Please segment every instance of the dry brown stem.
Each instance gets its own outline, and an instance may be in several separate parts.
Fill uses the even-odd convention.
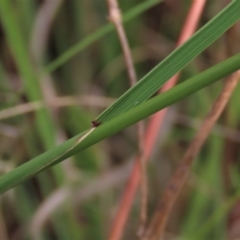
[[[75,105],[88,106],[100,108],[105,108],[107,107],[114,102],[115,99],[111,98],[108,98],[100,96],[87,95],[83,95],[79,97],[71,96],[57,97],[53,97],[49,103],[48,104],[49,107],[52,108],[62,107]],[[35,102],[30,102],[22,104],[17,105],[13,107],[1,110],[0,113],[0,120],[1,120],[17,116],[21,114],[23,114],[38,110],[44,107],[45,103],[42,101],[33,101]]]
[[[129,77],[131,87],[137,82],[137,78],[129,46],[127,39],[122,22],[121,12],[118,6],[117,0],[107,0],[109,9],[109,19],[114,25],[116,29],[123,52],[127,70],[128,75]],[[139,141],[138,146],[139,150],[138,155],[139,153],[139,157],[141,172],[141,180],[140,185],[141,197],[141,201],[140,220],[139,235],[141,235],[145,226],[146,221],[147,217],[147,186],[146,165],[144,157],[142,153],[144,146],[144,126],[142,121],[137,124],[138,132],[138,137]]]
[[[121,45],[123,51],[128,74],[131,85],[131,86],[135,84],[137,81],[136,73],[134,67],[130,50],[129,46],[124,29],[122,23],[122,21],[121,12],[118,6],[117,0],[107,0],[109,8],[109,19],[114,25],[116,29]]]
[[[170,181],[163,194],[161,198],[155,213],[153,217],[147,230],[144,235],[144,240],[159,240],[163,233],[172,208],[180,191],[188,176],[190,172],[191,166],[195,158],[199,152],[203,144],[210,132],[215,123],[222,112],[232,93],[235,87],[240,76],[240,71],[237,71],[228,78],[220,94],[214,103],[198,131],[195,137],[186,152]]]

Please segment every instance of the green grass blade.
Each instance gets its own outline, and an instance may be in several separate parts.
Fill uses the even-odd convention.
[[[0,0],[0,15],[2,20],[2,24],[7,37],[8,43],[11,50],[22,79],[26,93],[28,97],[31,101],[34,101],[42,99],[41,88],[37,77],[36,72],[28,55],[28,50],[21,32],[14,14],[13,8],[11,5],[11,1],[7,0]],[[41,109],[36,112],[36,121],[38,130],[41,137],[46,148],[49,149],[54,146],[54,133],[53,128],[50,117],[46,109]]]
[[[96,119],[97,122],[103,123],[119,115],[140,104],[145,101],[155,93],[164,83],[188,64],[192,60],[197,56],[226,31],[235,23],[240,19],[240,1],[233,1],[223,10],[210,21],[190,38],[185,44],[178,48],[151,71],[134,86],[126,92],[114,103],[101,114]]]
[[[44,72],[48,72],[49,73],[55,70],[59,67],[65,63],[75,55],[87,47],[91,44],[104,36],[114,30],[114,26],[110,23],[108,23],[97,31],[86,37],[81,41],[75,45],[68,49],[68,50],[55,60],[45,67]],[[131,10],[130,10],[125,14],[124,14],[122,19],[124,23],[128,22],[129,21],[155,5],[158,3],[164,1],[162,0],[148,0],[138,5]]]
[[[229,212],[233,207],[239,200],[240,196],[240,192],[238,189],[238,191],[226,200],[221,204],[221,208],[219,208],[213,212],[213,214],[206,220],[202,226],[199,226],[198,231],[198,233],[196,237],[196,240],[199,240],[206,239],[205,237],[219,222],[227,216]]]
[[[75,143],[84,133],[80,134],[47,152],[35,158],[10,172],[0,178],[0,193],[4,192],[41,171],[56,164],[82,150],[110,136],[139,121],[164,108],[184,98],[214,82],[226,76],[240,68],[240,53],[230,58],[199,74],[178,85],[170,90],[151,99],[111,120],[97,127],[91,134],[78,144]]]

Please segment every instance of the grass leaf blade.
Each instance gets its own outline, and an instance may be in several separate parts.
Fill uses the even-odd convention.
[[[20,166],[0,178],[0,194],[8,190],[39,172],[56,164],[82,150],[116,133],[133,124],[170,105],[188,96],[239,69],[240,69],[240,53],[230,58],[199,74],[189,79],[166,92],[151,99],[129,111],[98,127],[78,145],[76,145],[80,137],[82,137],[84,133],[80,134],[60,145]]]
[[[143,78],[136,84],[126,92],[114,103],[95,119],[97,120],[95,121],[103,123],[119,115],[140,104],[145,101],[155,93],[164,83],[188,64],[192,60],[197,56],[226,31],[236,22],[240,19],[240,1],[233,1],[223,10],[217,15],[209,22],[197,32],[185,43],[174,51]]]

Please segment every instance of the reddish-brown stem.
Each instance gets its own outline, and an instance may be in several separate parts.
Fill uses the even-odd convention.
[[[120,239],[133,201],[140,179],[140,173],[141,169],[139,164],[138,155],[137,157],[134,166],[128,181],[124,192],[116,215],[113,223],[109,237],[109,240],[118,240]],[[147,160],[149,158],[158,135],[159,129],[161,128],[161,124],[166,112],[166,109],[164,109],[159,112],[155,114],[151,117],[145,133],[144,142],[144,149],[142,157]],[[192,35],[195,30],[205,4],[206,0],[199,0],[197,1],[193,1],[187,17],[177,44],[178,45],[182,44],[185,41]],[[161,91],[165,91],[173,86],[176,81],[177,77],[174,76],[172,79],[165,84]]]
[[[172,208],[180,191],[188,176],[193,162],[195,158],[199,152],[203,144],[210,132],[212,128],[222,112],[228,101],[240,77],[240,71],[237,71],[228,78],[221,92],[204,120],[195,137],[188,148],[185,154],[176,170],[174,174],[171,178],[159,202],[158,206],[147,230],[143,239],[146,240],[159,240],[163,233]]]

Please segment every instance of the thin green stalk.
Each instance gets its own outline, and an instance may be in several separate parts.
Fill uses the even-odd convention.
[[[55,70],[81,51],[83,50],[91,44],[98,40],[115,29],[112,24],[108,23],[95,32],[86,37],[78,43],[71,47],[65,52],[55,60],[45,67],[44,72],[48,72],[49,73]],[[142,3],[141,3],[132,9],[130,10],[125,14],[123,14],[123,18],[122,19],[124,23],[128,22],[155,5],[163,1],[164,0],[149,0]]]
[[[11,50],[22,79],[28,98],[32,101],[41,100],[42,96],[40,84],[38,80],[37,75],[28,53],[28,49],[26,43],[18,25],[12,6],[11,1],[7,0],[0,0],[0,15],[2,20],[2,24]],[[36,111],[36,121],[38,132],[41,137],[46,149],[49,149],[54,146],[54,128],[51,122],[50,116],[45,108]]]
[[[233,196],[229,197],[226,201],[221,204],[221,208],[218,208],[205,222],[199,229],[196,238],[196,240],[199,240],[206,239],[205,236],[210,233],[213,228],[223,219],[235,204],[239,201],[240,195],[240,191],[238,190]]]

